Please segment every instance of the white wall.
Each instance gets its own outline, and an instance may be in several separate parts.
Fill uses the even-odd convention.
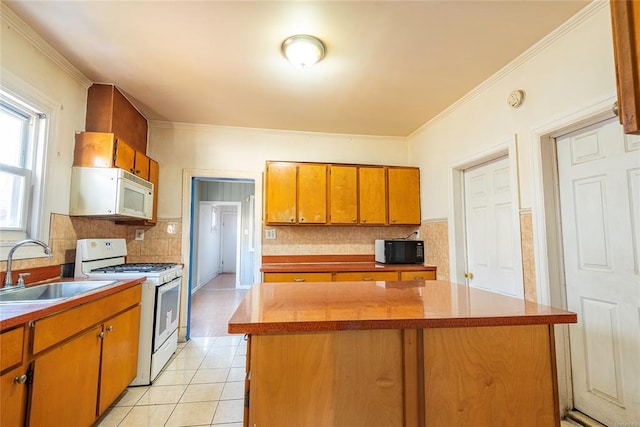
[[[158,217],[163,218],[177,218],[181,216],[181,205],[175,202],[182,199],[182,170],[187,169],[236,171],[262,173],[266,160],[279,160],[402,165],[408,164],[406,138],[375,137],[310,133],[194,125],[186,125],[151,122],[149,130],[148,154],[160,163]]]
[[[411,164],[421,168],[422,220],[448,217],[449,189],[447,185],[450,165],[495,145],[512,140],[517,135],[518,162],[520,185],[521,208],[531,207],[533,203],[531,133],[537,128],[616,95],[615,77],[609,7],[607,2],[598,2],[587,7],[587,11],[574,17],[561,33],[551,35],[435,119],[426,124],[409,138],[409,157]],[[507,96],[514,89],[526,90],[526,100],[520,108],[514,110],[506,104]]]
[[[71,168],[73,160],[74,140],[75,131],[84,131],[87,89],[92,83],[76,70],[8,8],[2,4],[0,35],[1,44],[0,53],[0,80],[3,86],[13,86],[16,81],[24,83],[56,105],[56,120],[53,138],[49,142],[47,177],[48,184],[47,199],[53,212],[68,215]]]

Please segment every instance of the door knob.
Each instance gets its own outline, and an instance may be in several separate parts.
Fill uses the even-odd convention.
[[[473,280],[473,273],[469,272],[468,272],[464,274],[464,277],[470,280]]]

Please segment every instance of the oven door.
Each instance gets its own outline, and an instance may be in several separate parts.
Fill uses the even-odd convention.
[[[178,327],[179,307],[181,276],[156,288],[155,312],[154,321],[153,353],[155,352]]]

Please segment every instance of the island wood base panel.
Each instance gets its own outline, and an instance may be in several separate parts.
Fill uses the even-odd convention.
[[[447,328],[411,330],[371,330],[266,335],[251,335],[248,358],[249,376],[249,415],[244,424],[252,427],[271,426],[404,426],[411,427],[434,426],[484,426],[507,425],[530,426],[560,426],[552,325],[530,325],[465,328]]]

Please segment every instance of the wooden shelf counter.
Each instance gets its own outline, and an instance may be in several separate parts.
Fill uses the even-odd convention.
[[[248,405],[245,426],[428,426],[479,425],[560,426],[560,420],[555,361],[554,324],[575,323],[578,319],[574,313],[442,281],[382,282],[263,283],[253,286],[229,321],[228,333],[248,335],[246,388]]]

